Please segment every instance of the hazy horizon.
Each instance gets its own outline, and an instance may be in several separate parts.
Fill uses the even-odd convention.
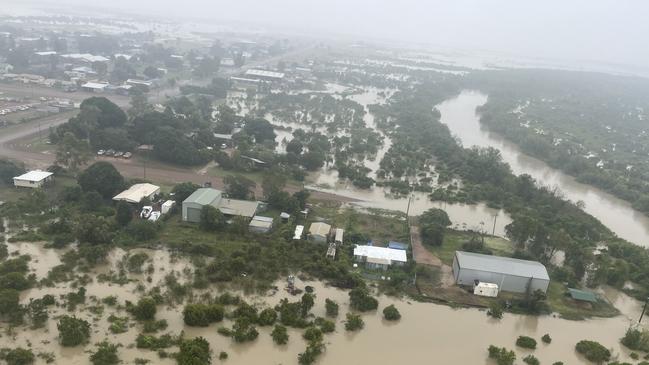
[[[366,39],[411,42],[467,50],[497,52],[521,57],[554,59],[568,61],[574,65],[580,62],[598,62],[603,64],[645,67],[649,62],[649,48],[645,47],[649,24],[642,19],[649,11],[649,3],[637,1],[623,1],[603,0],[594,1],[578,0],[567,3],[554,0],[534,4],[501,0],[487,2],[475,0],[462,0],[451,3],[438,1],[422,3],[418,1],[408,0],[397,2],[374,2],[370,0],[313,2],[290,0],[263,2],[252,0],[242,0],[235,2],[196,0],[184,0],[180,9],[176,0],[114,0],[106,4],[92,4],[79,0],[62,0],[54,2],[45,0],[20,2],[23,6],[35,8],[37,4],[58,8],[63,12],[81,11],[85,7],[108,8],[118,12],[175,18],[199,18],[204,20],[243,22],[312,34],[336,35]]]

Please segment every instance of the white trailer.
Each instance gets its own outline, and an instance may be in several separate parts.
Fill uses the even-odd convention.
[[[488,297],[496,297],[498,296],[499,288],[497,284],[491,283],[481,282],[479,282],[474,285],[473,293],[476,295]]]
[[[161,214],[163,215],[168,213],[172,208],[175,204],[175,201],[171,200],[166,200],[161,206]]]

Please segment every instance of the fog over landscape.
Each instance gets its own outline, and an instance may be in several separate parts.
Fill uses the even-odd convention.
[[[585,68],[597,64],[611,66],[621,72],[649,74],[649,49],[646,45],[649,29],[646,17],[649,12],[649,2],[634,0],[516,1],[504,0],[487,1],[473,0],[447,1],[426,1],[416,0],[390,1],[354,0],[308,1],[294,0],[262,1],[252,0],[232,1],[188,0],[181,3],[173,0],[121,0],[93,3],[81,0],[42,1],[24,0],[7,0],[19,4],[19,8],[36,8],[40,5],[70,13],[82,13],[87,10],[107,9],[113,13],[163,16],[172,19],[195,19],[211,23],[220,21],[244,23],[259,29],[269,25],[270,29],[332,37],[340,36],[361,40],[404,42],[453,50],[469,51],[474,54],[494,52],[505,57],[543,59],[573,68]],[[11,11],[11,7],[4,6],[0,11]]]

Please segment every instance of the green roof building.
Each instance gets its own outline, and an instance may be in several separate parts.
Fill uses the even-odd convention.
[[[581,301],[593,303],[597,302],[597,298],[596,294],[591,292],[572,288],[568,288],[569,295],[570,295],[572,299],[579,301]]]

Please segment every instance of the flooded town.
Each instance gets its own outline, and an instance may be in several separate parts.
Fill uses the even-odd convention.
[[[471,1],[438,5],[443,21],[431,25],[429,5],[415,4],[421,14],[410,13],[397,4],[335,1],[306,9],[293,1],[272,5],[250,0],[237,4],[188,3],[117,0],[115,4],[10,0],[0,11],[0,365],[45,364],[395,364],[649,364],[649,331],[646,314],[649,292],[649,135],[649,73],[632,36],[615,47],[617,55],[605,54],[578,40],[607,35],[632,12],[606,0],[587,5],[493,3],[492,9]],[[561,27],[548,29],[529,13],[548,14],[562,25],[581,11],[605,19],[596,30],[580,29],[567,38]],[[541,27],[554,46],[535,38],[533,52],[516,37],[536,35]],[[348,20],[323,21],[342,11],[367,18],[353,24]],[[471,21],[484,26],[457,32],[458,25]],[[505,37],[495,21],[510,30]]]

